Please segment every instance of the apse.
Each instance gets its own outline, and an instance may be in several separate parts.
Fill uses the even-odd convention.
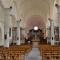
[[[33,15],[29,17],[26,24],[27,29],[31,30],[32,29],[36,29],[34,28],[38,29],[41,29],[42,30],[46,28],[46,25],[44,20],[41,16],[37,15]]]

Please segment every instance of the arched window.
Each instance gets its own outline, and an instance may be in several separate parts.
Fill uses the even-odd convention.
[[[34,30],[38,30],[38,27],[36,26],[35,25]]]

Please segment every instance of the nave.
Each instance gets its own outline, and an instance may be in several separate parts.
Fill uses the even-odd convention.
[[[0,60],[60,60],[60,0],[0,0]]]
[[[40,52],[38,48],[39,47],[35,47],[33,48],[32,48],[31,52],[27,55],[29,56],[25,56],[25,60],[42,60],[42,57],[40,56]]]

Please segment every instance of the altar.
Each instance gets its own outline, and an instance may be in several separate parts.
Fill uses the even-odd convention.
[[[39,38],[34,38],[32,41],[33,48],[34,47],[38,47],[39,46],[39,42],[40,42]]]

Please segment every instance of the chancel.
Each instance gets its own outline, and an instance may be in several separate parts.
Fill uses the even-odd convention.
[[[60,60],[60,0],[0,0],[0,60]]]

